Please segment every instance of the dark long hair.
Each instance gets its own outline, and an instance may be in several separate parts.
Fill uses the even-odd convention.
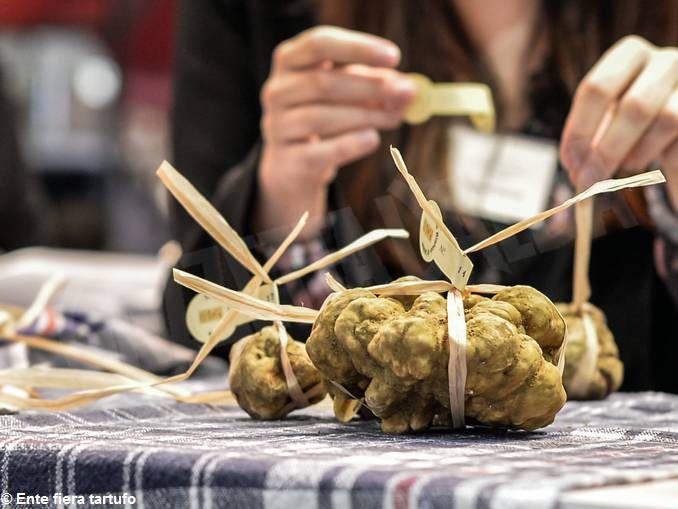
[[[425,74],[435,81],[481,81],[494,86],[494,78],[475,48],[454,8],[452,0],[320,0],[317,4],[319,22],[380,35],[397,43],[402,51],[401,70]],[[606,49],[625,35],[636,34],[659,46],[678,46],[678,0],[542,0],[538,29],[548,42],[548,57],[551,62],[552,79],[561,83],[570,97],[581,79]],[[387,144],[396,143],[403,148],[409,165],[422,181],[442,181],[446,165],[444,153],[446,121],[435,118],[419,126],[409,127],[384,135],[381,148],[372,156],[339,173],[347,190],[347,200],[365,229],[383,226],[385,218],[375,213],[374,200],[387,189],[400,188],[393,172],[384,172],[384,162],[388,157]],[[396,244],[385,244],[384,259],[400,265],[409,272],[418,272],[420,267],[417,261],[403,252],[395,254]],[[411,231],[416,231],[417,214],[413,214],[411,206],[409,212],[399,213]],[[503,105],[498,104],[499,122]],[[402,199],[406,201],[408,194],[401,191]]]

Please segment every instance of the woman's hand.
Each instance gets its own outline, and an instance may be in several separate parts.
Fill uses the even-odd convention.
[[[260,231],[294,223],[305,210],[310,210],[311,217],[302,235],[307,238],[317,234],[322,225],[326,210],[327,188],[335,176],[338,167],[368,155],[379,146],[378,130],[395,128],[401,122],[404,110],[415,94],[414,84],[394,69],[400,59],[400,50],[392,42],[375,36],[333,27],[316,27],[280,44],[274,52],[271,73],[261,91],[262,115],[261,126],[264,142],[259,171],[259,188],[255,226]]]
[[[577,89],[565,127],[561,143],[561,159],[577,188],[584,188],[597,181],[612,177],[619,171],[639,172],[655,161],[663,168],[669,182],[669,189],[674,205],[678,211],[678,48],[658,48],[638,36],[629,36],[622,39],[606,52],[584,78]]]

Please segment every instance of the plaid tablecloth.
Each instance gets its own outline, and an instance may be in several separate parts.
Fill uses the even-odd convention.
[[[326,408],[307,409],[278,422],[253,421],[238,408],[180,404],[143,395],[114,397],[96,408],[60,413],[27,412],[0,417],[0,490],[16,498],[18,493],[48,495],[52,506],[60,506],[53,494],[76,495],[102,494],[127,495],[127,507],[165,508],[170,507],[306,508],[355,507],[556,508],[561,492],[574,488],[678,477],[678,396],[654,393],[615,394],[604,402],[567,404],[554,425],[535,433],[471,430],[461,433],[435,431],[413,436],[388,436],[379,431],[375,422],[358,421],[343,425],[335,421]],[[220,376],[202,388],[224,384]],[[96,506],[87,499],[85,506]]]
[[[137,393],[114,396],[77,411],[54,413],[30,411],[0,416],[0,502],[13,507],[175,507],[296,509],[360,507],[557,508],[561,494],[568,489],[678,477],[678,396],[654,393],[616,394],[604,402],[568,403],[552,426],[534,433],[472,429],[455,433],[438,429],[420,435],[390,436],[383,434],[375,421],[335,422],[327,405],[306,409],[277,422],[253,421],[237,407],[178,404],[172,400]],[[194,355],[118,318],[98,319],[91,315],[47,311],[24,333],[40,334],[129,361],[147,369],[164,373],[182,371]],[[50,362],[54,365],[71,365],[58,358],[8,345],[0,348],[0,368]],[[226,366],[215,359],[202,368],[197,379],[182,385],[197,392],[226,388]]]

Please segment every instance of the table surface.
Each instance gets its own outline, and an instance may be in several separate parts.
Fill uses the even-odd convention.
[[[136,507],[358,507],[551,508],[678,508],[678,484],[670,479],[678,478],[678,396],[654,393],[616,394],[602,402],[568,403],[552,426],[533,433],[471,429],[457,433],[437,429],[419,435],[393,436],[382,434],[374,421],[335,422],[326,406],[302,410],[279,422],[253,421],[237,407],[181,404],[145,395],[119,396],[99,403],[93,408],[61,413],[26,412],[0,417],[1,492],[53,494],[126,493],[137,496]],[[202,385],[203,390],[224,383],[222,378]]]
[[[603,402],[569,402],[551,427],[532,433],[470,429],[460,433],[438,430],[411,436],[388,436],[380,432],[375,422],[357,421],[345,425],[335,421],[326,405],[303,410],[277,422],[253,421],[237,407],[180,404],[139,394],[120,395],[76,411],[56,413],[30,412],[0,416],[0,492],[14,496],[21,492],[34,495],[124,493],[136,496],[134,507],[266,507],[401,507],[613,509],[674,509],[678,507],[678,396],[654,393],[616,394]],[[100,316],[100,308],[126,321],[107,320],[105,328],[98,325],[74,341],[114,351],[123,358],[147,369],[166,369],[186,362],[186,354],[131,325],[127,310],[132,303],[134,317],[147,314],[138,310],[156,310],[164,269],[156,259],[103,256],[79,253],[33,250],[4,256],[0,261],[3,301],[25,305],[53,268],[70,274],[69,284],[59,296],[60,304]],[[108,286],[104,302],[92,297],[102,284],[102,273],[122,282],[143,278],[150,293],[130,300],[128,284]],[[224,367],[214,365],[209,379],[187,383],[198,390],[224,389]],[[148,330],[147,321],[137,324]]]

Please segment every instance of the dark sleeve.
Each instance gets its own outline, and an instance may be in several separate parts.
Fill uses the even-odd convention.
[[[309,11],[297,8],[296,3],[285,0],[181,0],[178,16],[178,35],[175,65],[175,86],[172,119],[173,163],[219,211],[251,248],[254,244],[249,225],[250,214],[255,198],[260,146],[259,122],[260,118],[259,91],[269,72],[271,54],[277,44],[309,26],[312,22]],[[250,275],[207,236],[174,200],[170,200],[170,217],[174,237],[180,241],[184,253],[178,267],[231,288],[243,287]],[[185,326],[185,310],[193,295],[169,280],[167,284],[163,304],[169,336],[178,341],[196,347]],[[238,335],[247,334],[252,327],[239,327]]]
[[[181,0],[179,4],[172,117],[172,135],[173,163],[203,195],[209,199],[232,226],[243,234],[246,230],[248,213],[253,199],[258,161],[257,141],[260,112],[258,97],[258,80],[255,67],[247,2],[231,0]],[[233,288],[242,284],[248,275],[214,243],[186,213],[176,201],[170,197],[170,218],[173,236],[180,242],[184,253],[178,265],[182,269]],[[189,336],[184,319],[186,307],[194,295],[169,279],[167,283],[163,304],[168,332],[173,339],[193,347],[197,345]]]
[[[671,205],[665,186],[651,186],[644,189],[644,193],[648,204],[648,212],[655,225],[657,234],[654,247],[655,265],[657,270],[673,300],[674,308],[678,308],[678,215]]]
[[[180,4],[176,58],[174,102],[172,119],[174,164],[206,197],[210,198],[227,220],[240,232],[243,226],[244,211],[251,204],[256,163],[235,168],[253,148],[258,139],[260,111],[258,98],[259,86],[255,68],[251,63],[255,60],[246,2],[227,0],[182,0]],[[174,236],[180,241],[185,251],[206,247],[207,238],[196,233],[197,227],[176,202],[171,201],[171,218]],[[236,201],[225,199],[230,194],[222,190],[228,187],[238,190]],[[217,187],[223,192],[217,196]]]

